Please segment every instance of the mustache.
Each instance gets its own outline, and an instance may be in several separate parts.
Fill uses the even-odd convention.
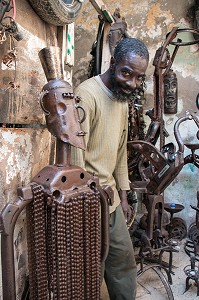
[[[129,102],[133,103],[137,102],[137,100],[140,96],[140,91],[137,90],[139,89],[134,90],[132,93],[128,94],[124,93],[125,92],[118,90],[120,89],[116,89],[112,90],[113,95],[116,100],[120,102]]]
[[[140,95],[144,93],[143,85],[137,88],[132,89],[125,85],[118,85],[118,83],[117,83],[114,70],[113,69],[110,76],[111,84],[111,92],[112,92],[115,99],[120,102],[130,102],[134,103],[140,96]],[[121,89],[127,90],[132,92],[127,94],[123,91]]]

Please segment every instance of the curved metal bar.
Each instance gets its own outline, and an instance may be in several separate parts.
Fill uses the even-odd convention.
[[[45,114],[46,115],[50,115],[50,112],[45,109],[43,102],[43,97],[50,92],[46,90],[44,92],[43,90],[39,98],[40,105]]]
[[[97,36],[96,47],[96,53],[95,70],[94,69],[95,74],[93,75],[97,75],[101,73],[101,65],[102,49],[103,32],[104,28],[104,23],[101,19],[101,22],[99,24]]]
[[[196,98],[196,105],[199,110],[199,92]]]
[[[16,287],[15,274],[14,253],[13,236],[14,232],[14,228],[17,220],[19,216],[22,211],[33,199],[24,199],[19,197],[14,204],[7,204],[4,208],[1,213],[1,221],[3,226],[3,230],[1,234],[1,247],[2,267],[2,273],[3,295],[3,299],[8,300],[16,300]],[[31,195],[31,193],[27,192]]]
[[[179,148],[178,152],[183,153],[184,151],[184,142],[183,142],[179,131],[179,127],[181,123],[187,120],[191,120],[192,119],[192,115],[189,113],[186,114],[186,115],[182,117],[177,120],[174,126],[174,135]]]
[[[172,40],[177,36],[178,27],[173,27],[172,31],[170,32],[166,35],[166,39],[162,47],[160,56],[158,60],[157,67],[158,71],[160,69],[162,69],[161,65],[164,54],[168,45],[171,44]]]
[[[194,33],[198,34],[198,39],[190,42],[183,42],[180,40],[175,42],[171,41],[170,44],[177,46],[186,46],[195,44],[199,43],[199,30],[191,28],[178,28],[176,32],[176,33],[183,32],[187,32]],[[167,37],[170,33],[170,32],[165,36]]]
[[[83,107],[79,105],[75,105],[75,108],[78,109],[76,110],[81,109],[83,113],[83,116],[81,120],[79,120],[79,122],[80,124],[84,122],[86,118],[86,113]]]
[[[100,193],[101,207],[101,264],[103,264],[108,254],[109,248],[109,213],[108,198],[106,194],[102,188],[98,186],[97,189]]]

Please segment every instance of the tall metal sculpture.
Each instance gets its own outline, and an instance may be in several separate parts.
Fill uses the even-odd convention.
[[[72,88],[68,83],[61,79],[61,70],[56,47],[43,48],[39,54],[48,82],[43,88],[40,102],[46,117],[46,123],[49,131],[56,136],[56,147],[55,164],[47,166],[36,175],[28,186],[19,188],[17,192],[18,196],[14,204],[7,204],[1,214],[2,242],[1,247],[3,283],[3,300],[16,300],[13,239],[13,233],[16,221],[21,211],[26,207],[27,213],[27,231],[29,282],[29,299],[50,299],[65,300],[74,299],[83,300],[100,299],[101,265],[104,261],[107,254],[109,237],[108,235],[109,219],[108,203],[112,198],[113,193],[110,187],[100,187],[98,179],[79,167],[70,164],[70,149],[72,145],[85,150],[84,137],[85,133],[81,130],[81,122],[79,118],[78,109],[84,110],[78,104],[78,99],[74,96]]]

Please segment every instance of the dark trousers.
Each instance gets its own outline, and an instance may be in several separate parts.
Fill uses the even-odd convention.
[[[136,281],[137,273],[133,247],[132,243],[125,220],[121,205],[119,205],[116,209],[110,216],[110,240],[109,253],[107,258],[105,262],[105,268],[104,277],[107,287],[109,294],[110,300],[134,300],[136,296]]]

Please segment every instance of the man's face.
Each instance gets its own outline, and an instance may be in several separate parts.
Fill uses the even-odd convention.
[[[145,72],[147,68],[148,64],[148,61],[138,55],[128,53],[125,58],[120,61],[121,62],[116,63],[114,59],[111,62],[111,90],[116,99],[123,102],[129,101],[133,98],[135,93],[141,86],[145,77]]]

